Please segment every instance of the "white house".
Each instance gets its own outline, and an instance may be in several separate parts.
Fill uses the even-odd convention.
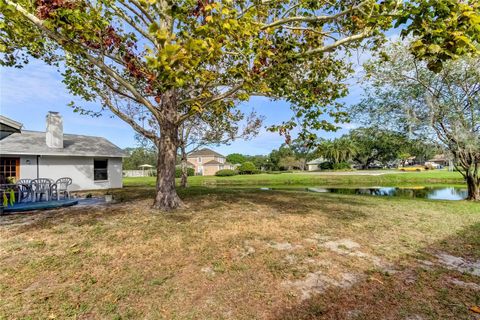
[[[316,159],[315,159],[306,163],[306,164],[308,167],[308,171],[316,171],[321,169],[320,166],[323,162],[326,162],[326,160],[322,158],[318,158]]]
[[[122,158],[128,156],[125,152],[109,141],[102,137],[68,134],[63,134],[63,120],[60,114],[56,112],[48,112],[46,119],[46,132],[41,132],[22,130],[22,124],[0,115],[0,176],[2,180],[11,177],[17,179],[51,178],[55,180],[62,177],[71,177],[73,182],[69,190],[87,190],[113,188],[122,188]]]

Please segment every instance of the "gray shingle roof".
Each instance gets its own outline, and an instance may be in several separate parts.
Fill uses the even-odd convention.
[[[67,156],[83,156],[106,157],[125,157],[129,155],[124,151],[106,139],[101,137],[68,134],[64,134],[64,148],[60,149],[54,148],[49,148],[46,144],[46,132],[23,131],[20,133],[15,133],[1,140],[0,141],[0,153],[3,155],[44,155]]]
[[[188,156],[188,157],[207,156],[212,156],[225,158],[225,156],[208,148],[203,148],[203,149],[189,153]]]
[[[306,163],[307,165],[311,165],[320,164],[324,162],[326,162],[326,160],[322,158],[319,158],[312,160]]]

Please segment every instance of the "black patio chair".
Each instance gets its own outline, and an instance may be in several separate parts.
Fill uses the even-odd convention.
[[[24,199],[28,199],[33,200],[32,188],[31,184],[32,180],[30,179],[19,179],[16,183],[16,184],[18,191],[19,197],[18,202],[20,202],[24,200]]]

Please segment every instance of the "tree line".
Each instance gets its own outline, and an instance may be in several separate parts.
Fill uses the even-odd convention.
[[[399,132],[371,127],[353,129],[347,134],[335,139],[320,139],[313,143],[306,143],[298,139],[294,140],[289,144],[283,144],[277,149],[272,150],[268,155],[247,155],[236,153],[227,155],[227,161],[234,164],[253,163],[258,170],[266,171],[289,170],[308,170],[307,162],[320,158],[324,160],[323,169],[344,169],[349,168],[353,165],[360,169],[368,169],[374,164],[379,164],[384,167],[405,165],[410,158],[420,163],[426,161],[442,151],[437,144],[432,141],[416,138],[411,138]]]

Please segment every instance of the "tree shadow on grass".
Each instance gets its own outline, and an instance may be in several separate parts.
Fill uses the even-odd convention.
[[[239,207],[251,205],[257,205],[270,209],[279,214],[288,214],[303,215],[320,213],[334,219],[349,221],[366,218],[366,214],[361,209],[370,205],[366,202],[349,196],[316,194],[296,191],[261,191],[256,188],[225,188],[192,187],[179,190],[180,197],[187,203],[188,208],[169,213],[162,213],[166,219],[171,219],[179,223],[188,222],[192,219],[192,213],[208,210],[220,209],[226,205],[238,205]],[[122,189],[111,190],[115,200],[120,202],[112,205],[108,204],[89,207],[72,207],[50,210],[18,213],[0,217],[0,227],[21,226],[18,232],[28,232],[29,230],[50,228],[58,224],[67,222],[77,226],[88,224],[95,224],[106,216],[129,214],[129,206],[134,207],[142,201],[142,209],[149,210],[145,201],[153,201],[154,189],[150,187],[129,187]],[[100,191],[93,196],[100,196]]]
[[[277,311],[272,318],[277,320],[338,319],[437,319],[480,319],[480,315],[468,310],[473,306],[480,305],[480,277],[453,269],[439,263],[434,252],[444,252],[466,259],[480,259],[480,222],[459,232],[455,235],[440,241],[412,255],[401,258],[397,263],[398,271],[392,274],[379,271],[372,271],[362,275],[361,280],[348,288],[332,287],[319,294],[292,306]],[[419,255],[427,260],[418,259]]]

